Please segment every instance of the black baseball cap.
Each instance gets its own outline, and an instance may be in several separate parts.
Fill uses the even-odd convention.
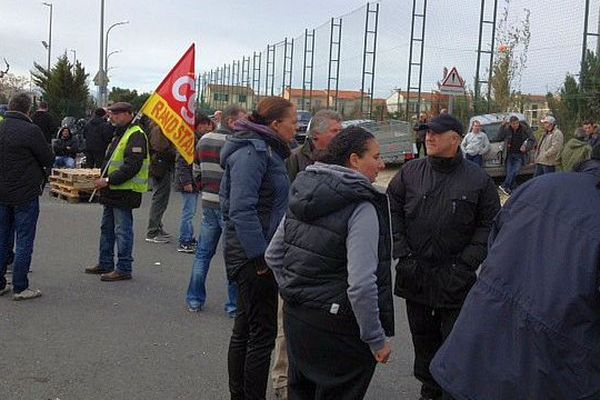
[[[453,131],[457,133],[461,136],[463,136],[464,128],[462,124],[459,120],[452,116],[448,114],[441,114],[431,120],[427,125],[427,129],[435,133],[443,133],[447,131]]]

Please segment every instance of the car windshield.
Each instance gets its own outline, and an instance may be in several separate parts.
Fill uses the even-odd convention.
[[[499,122],[495,123],[482,125],[482,129],[486,134],[487,135],[490,142],[497,142],[501,141],[499,133],[500,133],[501,123]]]
[[[298,122],[304,122],[308,123],[312,117],[309,111],[299,111],[298,110],[297,115]]]

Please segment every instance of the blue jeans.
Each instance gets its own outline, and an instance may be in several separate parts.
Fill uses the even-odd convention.
[[[506,160],[506,177],[502,185],[505,189],[512,190],[516,187],[516,178],[523,165],[525,161],[525,155],[518,153],[509,153]]]
[[[193,264],[191,276],[186,297],[186,301],[189,307],[194,308],[200,308],[204,305],[206,298],[206,286],[205,284],[211,261],[215,253],[224,225],[220,209],[203,207],[203,216],[195,259]],[[235,312],[237,308],[237,299],[238,295],[236,282],[228,282],[228,299],[225,305],[225,311],[229,313]]]
[[[104,206],[101,227],[101,231],[99,251],[99,260],[98,265],[107,272],[114,270],[114,253],[115,241],[118,249],[117,258],[117,266],[116,270],[122,274],[131,275],[133,258],[132,254],[134,238],[132,209],[128,208],[120,208]]]
[[[536,164],[536,165],[534,173],[534,177],[550,173],[554,173],[556,168],[555,166],[549,166],[540,164]]]
[[[13,248],[13,239],[16,235],[16,249],[13,264],[13,291],[18,294],[29,287],[28,274],[31,262],[34,242],[39,212],[39,198],[35,197],[34,199],[26,203],[16,206],[12,206],[0,203],[0,288],[5,288],[6,284],[5,274],[8,261]]]
[[[59,168],[63,167],[70,168],[75,168],[75,159],[71,157],[63,156],[56,156],[54,164],[54,168]]]
[[[182,192],[183,206],[181,220],[179,242],[182,245],[187,245],[194,242],[194,233],[193,220],[197,209],[198,193],[194,193]]]
[[[466,159],[473,162],[479,166],[482,167],[483,163],[483,156],[479,154],[477,155],[472,155],[466,154]]]

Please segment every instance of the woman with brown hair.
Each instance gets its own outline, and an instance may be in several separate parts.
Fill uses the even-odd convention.
[[[289,183],[284,161],[290,154],[289,144],[296,134],[296,109],[292,103],[279,97],[267,97],[262,100],[247,121],[238,121],[234,135],[229,138],[221,153],[221,165],[224,170],[220,192],[221,208],[225,224],[225,236],[224,253],[228,279],[237,283],[239,292],[237,311],[228,353],[229,386],[232,399],[265,399],[271,353],[277,332],[277,285],[264,259],[265,250],[287,208]]]

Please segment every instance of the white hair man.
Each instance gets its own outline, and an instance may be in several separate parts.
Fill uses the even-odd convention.
[[[302,171],[308,166],[313,164],[319,152],[324,151],[330,142],[342,129],[341,123],[342,119],[339,113],[332,110],[321,110],[314,115],[310,122],[308,127],[307,138],[304,145],[294,150],[291,155],[286,161],[290,181],[293,181],[298,173]]]

